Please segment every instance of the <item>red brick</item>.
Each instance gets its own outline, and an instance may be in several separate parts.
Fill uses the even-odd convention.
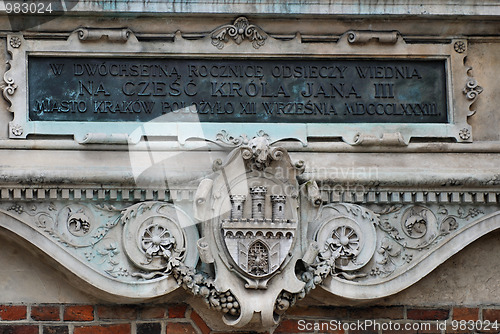
[[[246,332],[242,332],[238,331],[237,334],[254,334],[257,332],[252,331]],[[216,334],[233,334],[236,332],[216,332]],[[271,333],[267,331],[265,332],[259,332],[259,334],[269,334]]]
[[[190,323],[168,323],[167,326],[167,331],[166,329],[167,334],[197,334],[197,333]]]
[[[388,327],[385,331],[382,326],[382,333],[385,334],[441,334],[441,328],[438,328],[438,324],[436,321],[416,322],[410,321],[400,321],[398,322],[393,322],[392,327]],[[447,323],[441,321],[439,326],[442,326]],[[408,326],[408,329],[405,327]]]
[[[482,316],[483,320],[482,323],[484,327],[480,330],[476,331],[479,333],[493,333],[497,334],[500,333],[500,309],[483,309],[482,312]],[[488,327],[488,330],[484,329],[484,328]]]
[[[296,320],[286,319],[282,321],[281,322],[279,326],[278,326],[274,332],[275,333],[284,333],[288,334],[293,333],[297,333],[299,332],[299,328],[298,321]],[[313,326],[314,326],[314,321],[310,320],[312,321],[306,321],[304,325]],[[311,333],[314,331],[312,330],[310,331],[301,331],[301,333]]]
[[[60,307],[58,306],[32,306],[31,311],[31,319],[38,321],[59,321],[60,319]]]
[[[348,308],[332,307],[317,307],[311,306],[309,307],[293,307],[285,313],[289,316],[304,317],[312,317],[332,319],[348,319]]]
[[[488,320],[491,322],[497,321],[500,322],[500,309],[483,309],[482,313],[483,315],[483,320]]]
[[[153,322],[151,323],[138,323],[136,327],[136,334],[163,334],[161,330],[161,326],[162,327],[160,322]]]
[[[453,320],[464,320],[468,321],[471,320],[475,321],[479,320],[479,310],[478,308],[474,308],[456,307],[457,308],[453,308]]]
[[[144,320],[157,319],[161,319],[165,318],[166,308],[161,306],[151,306],[149,307],[145,307],[141,308],[140,313],[140,318]]]
[[[206,324],[202,318],[193,310],[190,316],[191,318],[201,331],[204,334],[208,334],[212,331],[211,330]]]
[[[362,329],[349,329],[349,334],[379,334],[377,333],[379,332],[372,329],[364,328]]]
[[[0,328],[0,334],[38,334],[39,330],[38,326],[28,325],[1,325]]]
[[[91,326],[83,326],[74,328],[74,334],[131,334],[131,328],[130,324],[119,324],[117,325],[113,325]]]
[[[493,333],[497,334],[500,333],[500,323],[498,323],[495,325],[494,323],[490,323],[487,329],[478,330],[478,331],[474,333]]]
[[[400,306],[396,306],[392,307],[379,307],[357,308],[350,309],[349,316],[350,319],[370,320],[381,319],[392,319],[390,320],[404,319],[404,307]]]
[[[343,334],[346,332],[342,329],[338,328],[332,326],[329,321],[323,321],[325,322],[318,321],[318,326],[319,333],[324,334]],[[340,327],[342,323],[340,323],[336,325]],[[303,331],[299,332],[302,333],[302,332]]]
[[[338,328],[332,324],[330,320],[323,320],[325,321],[309,319],[308,320],[302,319],[299,320],[295,319],[287,319],[282,321],[275,331],[274,333],[284,333],[288,334],[293,333],[307,334],[310,333],[333,334],[344,334],[345,332],[342,328]],[[335,324],[339,327],[342,325],[342,322],[338,322]]]
[[[478,332],[475,330],[467,330],[469,329],[460,330],[460,327],[453,326],[450,324],[447,324],[447,325],[445,333],[448,334],[470,334]],[[454,329],[453,327],[454,327],[456,328]]]
[[[168,307],[168,317],[171,318],[185,318],[185,314],[187,309],[187,305],[181,304],[177,305],[173,305]]]
[[[93,321],[94,319],[94,310],[93,306],[89,305],[76,305],[74,306],[66,306],[64,310],[64,313],[63,317],[64,321]]]
[[[27,318],[27,308],[28,307],[24,306],[4,305],[0,305],[0,320],[12,321],[13,320],[23,320]]]
[[[44,326],[43,329],[43,334],[69,334],[69,330],[68,326]]]
[[[408,309],[407,312],[407,318],[413,320],[444,320],[448,319],[449,315],[449,310],[443,309]]]
[[[99,319],[103,320],[116,319],[135,320],[137,316],[137,311],[136,307],[132,306],[122,305],[101,305],[97,307],[97,315]]]

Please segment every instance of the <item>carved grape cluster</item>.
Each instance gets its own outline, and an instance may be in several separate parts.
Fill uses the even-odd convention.
[[[232,315],[235,315],[239,313],[239,304],[230,291],[227,291],[227,292],[220,294],[220,305],[216,306],[215,309],[224,313],[228,313]]]
[[[231,291],[219,292],[215,287],[213,278],[203,273],[197,272],[195,268],[186,266],[179,262],[173,269],[172,273],[178,284],[196,296],[200,296],[209,307],[218,311],[234,316],[238,316],[240,313],[240,305],[236,298]]]
[[[16,204],[12,205],[9,209],[8,207],[8,211],[13,211],[19,214],[21,214],[25,211],[24,210],[23,206]]]

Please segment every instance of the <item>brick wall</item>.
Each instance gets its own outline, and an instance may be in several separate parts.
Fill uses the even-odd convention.
[[[35,304],[31,305],[0,305],[0,334],[146,334],[160,334],[171,333],[194,334],[225,333],[211,330],[204,321],[192,308],[185,304],[153,305],[90,305],[52,304],[42,305]],[[336,333],[346,334],[361,333],[365,334],[402,333],[499,333],[500,329],[480,330],[478,328],[461,330],[452,328],[452,321],[456,320],[485,322],[487,320],[500,322],[500,306],[419,308],[400,306],[391,306],[387,307],[354,308],[332,307],[295,307],[290,310],[276,329],[270,330],[267,334],[274,333]],[[336,323],[338,327],[364,322],[364,320],[370,320],[383,324],[420,324],[427,323],[433,325],[431,329],[405,330],[362,328],[332,328],[332,323]],[[437,323],[445,326],[437,330]]]

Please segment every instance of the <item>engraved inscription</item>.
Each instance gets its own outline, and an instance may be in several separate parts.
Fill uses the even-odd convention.
[[[236,122],[323,123],[448,123],[448,110],[446,98],[445,60],[434,60],[300,59],[222,59],[126,58],[52,57],[34,57],[29,57],[29,120],[34,121],[98,121],[103,122],[126,121],[145,122],[170,113],[174,122]]]

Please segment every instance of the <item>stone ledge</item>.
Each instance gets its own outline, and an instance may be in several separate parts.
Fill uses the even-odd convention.
[[[176,14],[226,14],[243,13],[247,14],[294,15],[362,15],[366,16],[381,15],[398,15],[457,16],[461,15],[474,16],[491,16],[500,14],[500,4],[489,1],[453,1],[449,0],[433,1],[422,1],[417,4],[410,1],[389,2],[391,1],[363,2],[349,0],[330,2],[320,0],[303,2],[304,1],[236,1],[228,3],[227,1],[191,1],[187,0],[176,2],[134,0],[120,1],[100,1],[96,0],[86,1],[66,0],[66,6],[79,15],[86,13],[96,15],[95,11],[106,13],[128,12],[121,15],[129,15],[135,13],[140,13],[156,15],[161,14],[171,15]]]

